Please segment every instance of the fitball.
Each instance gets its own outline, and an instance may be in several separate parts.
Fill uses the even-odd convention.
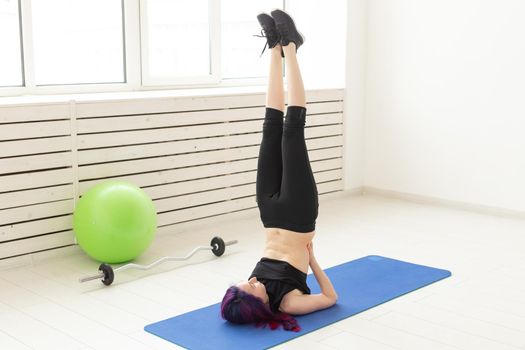
[[[140,255],[147,249],[154,239],[157,225],[157,214],[153,202],[146,192],[136,185],[122,181],[107,181],[96,185],[85,192],[77,203],[73,218],[73,228],[79,245],[88,255],[99,262],[112,263],[120,263],[132,260]]]

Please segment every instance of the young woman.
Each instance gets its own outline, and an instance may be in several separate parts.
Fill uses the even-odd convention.
[[[310,164],[304,136],[304,129],[306,118],[306,106],[305,93],[296,55],[297,50],[305,40],[297,30],[291,17],[283,11],[276,9],[270,15],[262,13],[257,16],[267,39],[267,44],[271,50],[271,60],[262,139],[259,153],[256,186],[256,196],[261,220],[266,231],[266,246],[263,255],[247,281],[238,283],[227,290],[221,305],[222,318],[234,323],[254,323],[259,326],[268,324],[273,330],[281,324],[285,330],[300,331],[297,321],[290,315],[299,315],[330,307],[336,303],[337,295],[331,282],[316,260],[312,242],[315,232],[315,222],[318,215],[318,192]],[[321,288],[321,293],[312,295],[306,281],[309,266]],[[288,107],[285,119],[284,90],[282,76],[282,56],[287,67],[288,97]]]

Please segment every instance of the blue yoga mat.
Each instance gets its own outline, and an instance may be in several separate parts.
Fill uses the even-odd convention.
[[[339,296],[337,304],[331,308],[296,317],[302,330],[298,332],[285,331],[281,328],[272,331],[268,328],[257,328],[253,325],[237,325],[224,321],[220,315],[220,303],[196,310],[146,326],[145,330],[164,339],[186,348],[195,350],[214,349],[242,350],[249,349],[265,349],[282,343],[343,319],[450,276],[452,272],[445,270],[411,263],[375,255],[370,255],[325,270],[332,282]],[[313,293],[319,293],[320,289],[314,277],[311,273],[306,280]]]

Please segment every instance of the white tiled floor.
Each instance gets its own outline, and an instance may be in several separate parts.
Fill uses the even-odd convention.
[[[336,193],[321,197],[315,247],[318,260],[325,268],[371,254],[375,254],[420,264],[451,270],[451,277],[279,346],[278,349],[469,349],[525,349],[525,220],[492,216],[442,207],[415,203],[376,195],[354,196]],[[179,347],[143,331],[143,327],[147,324],[220,301],[226,288],[247,276],[260,256],[264,241],[264,232],[256,210],[236,214],[226,220],[215,219],[192,226],[185,226],[184,231],[158,237],[149,250],[139,259],[139,263],[148,263],[164,255],[184,256],[197,245],[206,245],[212,236],[219,235],[226,240],[239,239],[239,244],[229,247],[223,257],[216,258],[209,252],[200,252],[189,261],[167,263],[149,271],[129,270],[117,273],[115,283],[107,288],[97,281],[80,284],[77,278],[97,272],[98,264],[81,253],[76,253],[38,260],[32,266],[0,270],[0,349],[175,349]]]

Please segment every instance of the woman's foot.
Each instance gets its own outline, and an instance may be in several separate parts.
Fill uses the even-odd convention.
[[[295,45],[296,53],[298,48],[304,43],[305,39],[303,35],[298,31],[292,18],[289,14],[282,10],[278,9],[274,9],[271,13],[275,23],[276,28],[279,33],[280,37],[280,42],[283,47],[288,46],[292,41]]]
[[[271,49],[275,47],[276,45],[280,44],[280,39],[281,39],[274,20],[271,16],[263,12],[257,15],[257,19],[262,28],[261,33],[262,35],[255,35],[253,36],[264,37],[268,40],[267,41],[261,53],[261,57],[264,52],[267,46]],[[284,56],[284,52],[280,51],[283,58]]]

